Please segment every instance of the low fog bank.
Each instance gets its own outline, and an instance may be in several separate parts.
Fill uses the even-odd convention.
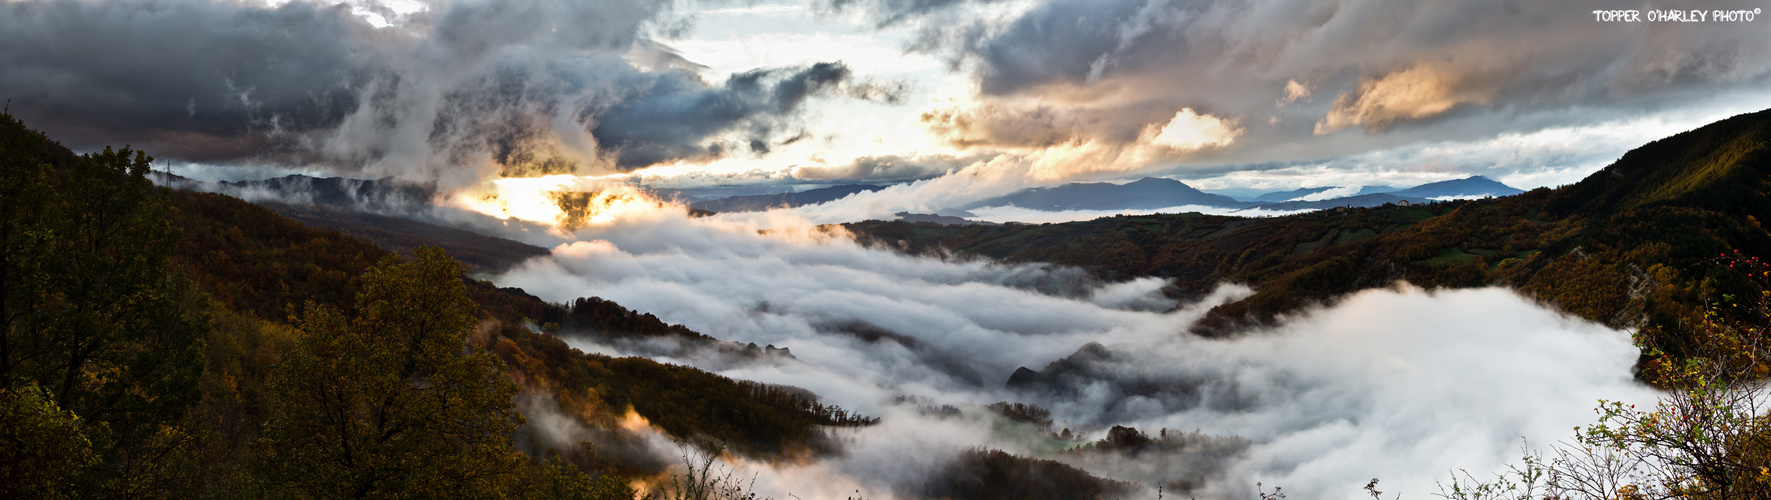
[[[1547,309],[1507,289],[1494,288],[1430,292],[1403,285],[1394,289],[1360,292],[1335,305],[1297,315],[1278,327],[1227,341],[1211,341],[1185,335],[1108,346],[1099,356],[1081,356],[1069,375],[1044,373],[1057,381],[1037,391],[1037,401],[1064,415],[1101,425],[1120,424],[1146,429],[1193,429],[1250,439],[1256,444],[1227,467],[1226,478],[1194,493],[1203,498],[1252,498],[1255,481],[1282,486],[1307,498],[1358,498],[1364,479],[1382,478],[1387,490],[1414,496],[1437,491],[1435,482],[1457,467],[1481,474],[1517,457],[1522,439],[1544,446],[1569,436],[1570,427],[1592,423],[1597,399],[1652,402],[1653,392],[1633,381],[1629,370],[1637,354],[1627,334]],[[1147,482],[1161,478],[1121,466],[1102,475]]]
[[[767,231],[744,223],[655,210],[581,228],[546,257],[534,259],[495,279],[555,302],[593,294],[724,340],[790,348],[793,354],[746,363],[569,339],[584,351],[640,355],[709,369],[734,378],[803,387],[840,406],[883,418],[879,426],[837,431],[844,455],[806,464],[731,463],[747,474],[756,473],[758,492],[778,498],[842,497],[860,490],[867,498],[917,497],[929,478],[966,449],[981,447],[1064,461],[1102,477],[1147,485],[1186,483],[1197,498],[1252,498],[1255,481],[1281,486],[1296,498],[1360,498],[1366,480],[1380,478],[1385,490],[1425,496],[1455,467],[1481,475],[1515,458],[1522,438],[1543,445],[1566,437],[1571,427],[1591,423],[1596,399],[1650,402],[1654,393],[1632,381],[1630,367],[1637,355],[1627,334],[1557,313],[1509,290],[1497,288],[1431,292],[1407,286],[1361,292],[1335,304],[1298,313],[1279,326],[1230,340],[1209,340],[1183,333],[1210,306],[1248,294],[1243,286],[1225,285],[1200,303],[1175,306],[1160,295],[1165,281],[1148,278],[1119,283],[1098,283],[1075,269],[906,256],[858,246],[847,234],[809,229],[806,220],[775,220]],[[1235,446],[1175,447],[1087,454],[1057,451],[1105,437],[1114,425],[1132,426],[1153,437],[1188,433],[1204,443],[1245,443]],[[1033,403],[1051,410],[1052,430],[1071,429],[1078,437],[1070,441],[1005,420],[983,406],[998,401]],[[1035,384],[1008,384],[1022,366],[1037,375]]]
[[[744,226],[660,216],[656,221],[585,229],[577,234],[596,239],[559,245],[551,258],[534,260],[496,279],[503,286],[517,286],[552,302],[593,294],[724,340],[790,348],[802,364],[748,367],[742,378],[806,387],[850,409],[877,413],[882,401],[904,394],[930,398],[936,404],[993,402],[1009,396],[1003,382],[1017,367],[1062,358],[1088,342],[1121,342],[1170,334],[1194,320],[1199,310],[1167,312],[1161,301],[1162,280],[1148,279],[1100,285],[1078,270],[1031,265],[1000,265],[982,261],[941,261],[864,248],[845,235],[806,229],[759,233]],[[845,367],[827,376],[807,372],[821,367]],[[1219,300],[1238,290],[1226,287]],[[956,397],[960,393],[976,393],[978,397]]]
[[[1201,205],[1187,205],[1153,209],[1045,211],[1025,208],[1009,205],[1005,206],[978,208],[969,210],[974,216],[967,219],[999,223],[1016,222],[1029,224],[1075,222],[1120,215],[1138,215],[1184,213],[1196,212],[1201,214],[1246,217],[1275,217],[1313,211],[1316,209],[1299,210],[1236,209]]]
[[[774,227],[769,224],[802,220],[820,224],[837,224],[870,220],[896,220],[901,212],[951,215],[981,222],[1038,224],[1083,221],[1119,215],[1137,215],[1198,212],[1203,214],[1248,217],[1274,217],[1313,211],[1317,209],[1294,210],[1242,209],[1200,205],[1185,205],[1145,209],[1047,211],[1010,205],[966,208],[970,203],[984,198],[976,193],[943,193],[941,182],[948,180],[944,177],[931,180],[891,186],[877,191],[857,193],[825,203],[771,209],[767,212],[721,212],[714,217],[736,223]]]

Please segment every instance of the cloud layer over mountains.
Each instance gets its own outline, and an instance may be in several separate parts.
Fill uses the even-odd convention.
[[[1191,493],[1201,498],[1249,498],[1256,480],[1302,498],[1360,498],[1363,482],[1374,476],[1409,497],[1428,495],[1450,469],[1464,467],[1479,475],[1516,458],[1520,437],[1546,444],[1589,422],[1596,398],[1645,402],[1653,395],[1630,378],[1636,354],[1627,334],[1561,315],[1503,288],[1430,293],[1405,286],[1357,294],[1338,304],[1301,313],[1278,327],[1230,340],[1207,340],[1183,332],[1205,307],[1247,291],[1230,285],[1201,303],[1171,310],[1155,278],[1110,284],[1094,281],[1071,269],[912,257],[861,247],[842,235],[803,230],[755,231],[756,227],[660,210],[581,229],[552,252],[496,279],[555,301],[595,294],[722,339],[790,348],[796,358],[738,365],[690,356],[665,360],[698,365],[733,377],[805,387],[846,408],[885,417],[881,425],[845,433],[846,455],[803,465],[738,464],[743,474],[758,472],[768,496],[865,493],[868,499],[913,493],[952,456],[973,445],[1025,454],[1050,453],[1052,444],[1006,426],[980,406],[1002,400],[1050,407],[1055,423],[1099,440],[1111,425],[1133,425],[1154,436],[1162,429],[1250,439],[1245,451],[1174,458],[1169,464],[1204,463],[1221,472]],[[1150,485],[1187,472],[1109,458],[1070,459],[1096,475]],[[1020,366],[1045,372],[1046,384],[1009,387],[1007,380]],[[960,408],[960,417],[918,410],[943,405]],[[581,347],[609,353],[621,348],[579,343]]]

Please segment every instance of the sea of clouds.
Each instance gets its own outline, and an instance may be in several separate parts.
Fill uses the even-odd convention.
[[[846,451],[838,457],[802,464],[725,463],[755,481],[758,492],[777,498],[826,498],[861,493],[870,498],[914,497],[929,476],[967,448],[988,447],[1031,456],[1050,455],[1051,442],[1011,431],[981,406],[1003,400],[1049,407],[1057,424],[1098,440],[1113,425],[1135,426],[1154,436],[1162,429],[1247,438],[1252,444],[1236,453],[1205,457],[1216,474],[1189,494],[1202,498],[1252,498],[1257,481],[1300,498],[1360,498],[1369,478],[1407,497],[1429,495],[1457,468],[1483,475],[1517,458],[1521,444],[1547,445],[1570,436],[1571,427],[1591,423],[1597,400],[1652,401],[1654,393],[1630,377],[1636,352],[1627,333],[1571,317],[1503,288],[1428,292],[1405,284],[1361,293],[1287,317],[1279,326],[1220,341],[1192,336],[1185,327],[1213,305],[1247,295],[1248,288],[1228,283],[1197,304],[1176,304],[1162,296],[1160,278],[1103,283],[1076,269],[953,258],[915,257],[861,246],[845,233],[777,220],[765,232],[745,221],[684,217],[679,211],[659,210],[581,229],[558,241],[552,252],[495,278],[501,286],[519,286],[552,302],[596,295],[721,339],[791,348],[794,357],[739,364],[690,355],[655,359],[703,367],[734,378],[803,387],[844,408],[883,418],[878,426],[838,431]],[[1098,476],[1152,485],[1169,480],[1201,457],[1152,457],[1146,461],[1067,459]],[[1004,384],[1017,367],[1039,370],[1094,343],[1106,354],[1085,357],[1085,379],[1068,378],[1063,390],[1015,390]],[[621,354],[624,347],[571,340],[585,350]],[[921,411],[942,404],[962,409],[960,418]]]

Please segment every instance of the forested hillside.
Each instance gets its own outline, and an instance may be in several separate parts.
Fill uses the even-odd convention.
[[[688,367],[582,353],[538,329],[604,339],[663,336],[713,345],[718,341],[600,299],[584,298],[571,305],[549,304],[521,292],[463,278],[466,268],[432,247],[405,258],[334,231],[311,228],[236,198],[156,188],[145,178],[152,158],[129,149],[77,156],[7,115],[0,122],[0,204],[5,224],[3,329],[0,340],[0,498],[195,497],[434,497],[633,498],[628,480],[652,476],[675,457],[633,458],[620,451],[560,442],[525,424],[515,402],[548,400],[557,411],[605,433],[623,432],[618,422],[631,413],[676,438],[765,460],[833,452],[827,427],[869,425],[875,420],[830,406],[803,390],[734,380]]]
[[[1423,287],[1512,286],[1581,317],[1619,327],[1640,326],[1655,344],[1680,353],[1680,331],[1702,317],[1705,302],[1752,291],[1744,271],[1702,263],[1726,255],[1771,256],[1771,238],[1759,222],[1771,214],[1771,110],[1735,117],[1642,146],[1578,184],[1501,198],[1312,212],[1284,217],[1256,219],[1192,214],[1125,216],[1061,224],[985,226],[957,226],[870,221],[845,225],[870,244],[926,254],[953,252],[1019,262],[1047,262],[1084,267],[1109,280],[1151,275],[1173,279],[1172,297],[1198,297],[1222,281],[1246,283],[1257,291],[1253,296],[1215,308],[1192,329],[1206,335],[1230,335],[1248,326],[1271,324],[1278,315],[1362,289],[1387,286],[1401,279]]]

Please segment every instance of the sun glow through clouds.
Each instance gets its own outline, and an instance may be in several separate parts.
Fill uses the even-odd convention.
[[[446,200],[446,204],[501,219],[514,219],[547,225],[562,235],[587,226],[608,226],[624,219],[647,217],[668,210],[686,210],[681,205],[662,200],[617,178],[554,175],[534,178],[504,178],[492,180],[478,188],[457,193]]]

